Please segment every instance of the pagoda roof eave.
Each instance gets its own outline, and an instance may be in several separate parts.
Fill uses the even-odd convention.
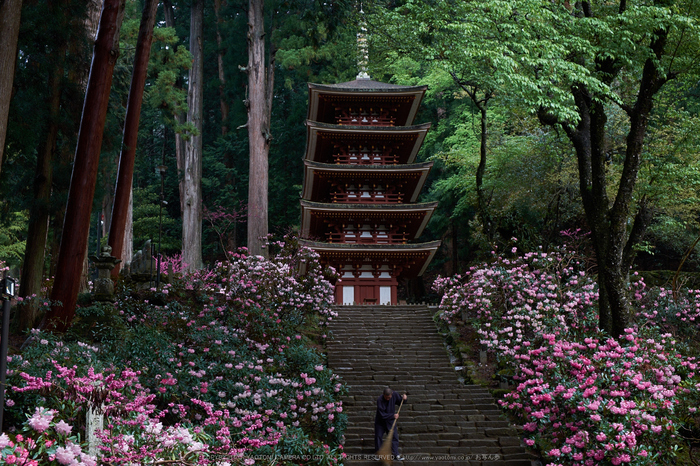
[[[364,165],[330,164],[305,160],[305,178],[303,186],[302,199],[311,200],[315,182],[315,173],[333,173],[339,176],[375,176],[379,177],[394,174],[418,173],[419,178],[415,185],[413,192],[409,193],[408,200],[412,203],[416,202],[421,190],[433,165],[433,161],[401,165]]]
[[[391,127],[353,126],[331,124],[307,120],[306,124],[307,128],[307,143],[304,158],[306,160],[315,161],[319,137],[319,133],[328,133],[336,135],[361,135],[364,137],[375,137],[416,134],[416,138],[404,164],[412,164],[414,161],[431,126],[431,122],[418,125]]]
[[[302,239],[298,240],[301,246],[307,247],[313,249],[321,255],[326,255],[347,256],[349,261],[354,256],[378,255],[389,258],[392,256],[406,256],[423,254],[427,254],[416,276],[422,276],[441,244],[440,240],[424,243],[402,244],[395,245],[381,244],[362,244],[330,243]]]
[[[413,99],[405,116],[406,124],[411,124],[414,120],[421,102],[427,89],[427,85],[417,86],[405,86],[380,82],[369,79],[356,79],[358,80],[335,84],[318,84],[308,83],[309,97],[309,105],[307,114],[308,118],[315,120],[319,114],[319,107],[322,100],[322,95],[344,99],[366,96],[370,96],[373,98],[405,98]]]
[[[315,127],[340,132],[349,132],[348,130],[354,132],[359,130],[363,131],[390,132],[402,132],[406,133],[430,129],[432,123],[429,122],[416,125],[402,126],[377,126],[361,125],[357,126],[351,125],[341,125],[316,121],[307,118],[306,125],[309,127]]]
[[[391,213],[396,214],[406,213],[423,212],[424,214],[420,223],[412,236],[415,239],[420,237],[439,202],[433,202],[410,204],[357,204],[323,203],[311,201],[302,199],[300,202],[302,211],[301,214],[301,236],[308,238],[311,233],[312,227],[311,212],[321,212],[336,213],[340,211],[345,212],[349,215],[354,215]]]
[[[405,93],[426,92],[428,85],[409,86],[386,83],[369,79],[357,79],[355,80],[341,83],[331,84],[308,83],[308,88],[332,92],[350,92],[354,93],[361,92],[375,92],[398,93]]]
[[[399,211],[406,210],[406,211],[434,209],[438,205],[438,201],[410,204],[366,204],[358,203],[354,204],[336,203],[325,203],[306,200],[302,198],[301,203],[302,207],[313,208],[320,210],[324,210],[335,211],[339,210],[366,211]]]
[[[392,244],[368,244],[346,243],[330,243],[303,239],[299,239],[300,244],[320,250],[355,250],[367,252],[377,251],[378,252],[384,252],[396,250],[398,252],[402,252],[414,250],[420,250],[436,248],[441,245],[441,241],[437,240],[424,243]]]
[[[347,171],[370,172],[374,171],[393,172],[415,171],[424,169],[428,169],[432,167],[434,163],[433,161],[420,162],[411,164],[391,165],[357,165],[341,164],[325,163],[308,160],[304,160],[304,164],[309,167],[315,168],[319,170],[336,171]]]

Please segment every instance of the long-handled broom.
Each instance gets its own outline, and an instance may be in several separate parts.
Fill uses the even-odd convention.
[[[398,419],[395,418],[391,428],[384,441],[381,447],[377,453],[379,458],[384,466],[391,466],[392,464],[391,446],[393,438],[394,429]],[[401,408],[403,403],[403,398],[398,409],[396,414],[399,414]]]

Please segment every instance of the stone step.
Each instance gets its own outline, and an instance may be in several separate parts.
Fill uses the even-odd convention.
[[[416,453],[406,454],[403,461],[394,460],[393,465],[428,466],[532,466],[533,462],[529,459],[493,459],[494,457],[490,455],[475,453],[467,455],[460,455],[438,454],[427,452],[414,452]],[[343,464],[350,466],[377,466],[382,464],[380,461],[371,459],[373,455],[368,453],[362,454],[349,455]]]
[[[395,461],[394,464],[427,465],[483,465],[530,466],[530,457],[522,446],[514,428],[510,426],[487,389],[476,385],[465,385],[458,380],[459,374],[450,363],[450,358],[442,337],[437,331],[432,317],[433,311],[424,306],[337,306],[338,317],[333,318],[329,330],[333,337],[327,344],[328,364],[348,386],[348,394],[342,398],[349,425],[345,434],[344,450],[349,456],[345,465],[377,465],[382,463],[371,459],[374,448],[374,420],[377,398],[387,384],[401,393],[408,392],[408,400],[402,408],[398,424],[401,452],[408,457],[406,461]]]

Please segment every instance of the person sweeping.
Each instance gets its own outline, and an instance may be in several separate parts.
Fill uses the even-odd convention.
[[[377,409],[375,419],[375,449],[377,455],[386,456],[384,452],[380,452],[384,435],[391,432],[391,438],[387,438],[387,442],[391,441],[391,453],[393,458],[400,461],[404,459],[398,455],[399,437],[398,432],[395,427],[396,422],[399,416],[397,408],[397,403],[400,407],[407,398],[406,394],[400,395],[388,387],[384,389],[383,393],[377,400]],[[379,458],[384,461],[386,458]]]

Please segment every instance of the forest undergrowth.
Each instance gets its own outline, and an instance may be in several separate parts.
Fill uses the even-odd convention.
[[[166,277],[161,289],[137,287],[127,282],[118,292],[116,303],[83,303],[69,332],[61,337],[33,330],[24,349],[9,358],[8,386],[5,419],[6,433],[0,436],[0,463],[31,465],[90,465],[167,464],[196,465],[309,464],[320,465],[341,464],[343,456],[341,440],[347,422],[340,397],[346,388],[328,368],[320,348],[327,337],[326,324],[335,316],[330,307],[333,301],[332,271],[321,268],[317,254],[290,241],[271,244],[271,259],[246,255],[244,250],[209,269]],[[91,449],[87,443],[85,427],[88,409],[104,414],[104,425]],[[180,265],[177,258],[163,270],[177,270]],[[306,276],[299,275],[299,263],[306,263]]]

